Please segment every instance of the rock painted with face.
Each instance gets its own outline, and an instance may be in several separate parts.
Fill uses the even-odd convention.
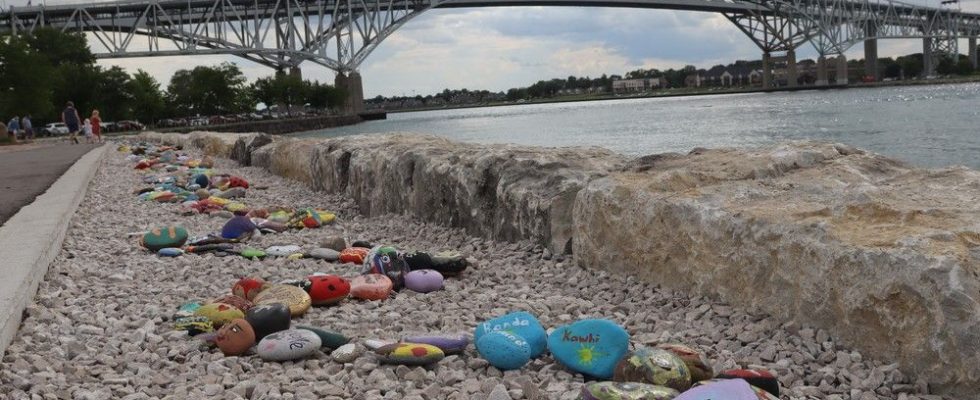
[[[256,340],[255,332],[249,323],[243,319],[236,319],[227,323],[218,330],[215,341],[220,350],[227,356],[238,356],[243,354],[251,348],[255,344]]]
[[[405,276],[410,270],[399,252],[396,248],[389,246],[376,246],[370,250],[364,262],[366,274],[379,274],[387,276],[392,281],[394,290],[400,290],[404,285]]]

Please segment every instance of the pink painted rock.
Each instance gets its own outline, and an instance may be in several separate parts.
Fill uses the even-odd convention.
[[[352,297],[364,300],[382,300],[388,298],[393,288],[393,282],[386,276],[379,274],[368,274],[364,275],[360,275],[352,279],[350,293]]]

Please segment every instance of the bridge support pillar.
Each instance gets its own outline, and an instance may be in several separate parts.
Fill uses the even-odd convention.
[[[787,87],[796,87],[798,83],[797,80],[798,79],[797,66],[796,58],[794,50],[788,50],[785,57],[786,69]]]
[[[872,77],[875,82],[879,81],[878,64],[877,37],[876,27],[870,23],[866,29],[866,37],[871,38],[864,41],[865,65],[865,76]]]
[[[935,69],[936,65],[935,54],[933,47],[933,37],[925,37],[923,40],[923,64],[922,77],[927,77],[935,75]]]
[[[302,70],[298,67],[291,67],[289,70],[289,75],[290,77],[302,79]]]
[[[764,52],[762,58],[762,85],[763,89],[767,89],[771,87],[773,78],[772,73],[772,65],[771,54],[768,52]]]
[[[816,72],[817,76],[816,78],[815,85],[820,86],[825,86],[829,84],[828,77],[828,61],[825,56],[820,56],[817,60],[816,66],[817,70]]]
[[[344,90],[346,94],[344,105],[342,111],[346,115],[356,115],[364,112],[364,105],[363,88],[361,75],[357,72],[351,72],[347,74],[341,72],[336,75],[335,82],[336,87]]]
[[[836,74],[836,85],[849,85],[848,66],[846,57],[842,53],[837,57]]]
[[[976,69],[978,68],[978,59],[977,52],[978,54],[977,41],[977,37],[970,37],[968,40],[968,47],[969,45],[968,54],[969,60],[973,68]]]

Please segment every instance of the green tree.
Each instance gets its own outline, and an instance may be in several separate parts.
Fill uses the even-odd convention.
[[[53,74],[54,70],[43,56],[32,50],[26,42],[10,37],[0,38],[0,116],[4,121],[14,115],[22,116],[28,114],[38,117],[44,118],[54,114],[55,110],[52,103],[52,80],[48,78]]]
[[[334,109],[343,105],[346,95],[342,89],[326,84],[322,84],[318,81],[308,85],[306,96],[306,102],[312,107],[316,109]],[[416,97],[421,100],[421,95]]]
[[[957,73],[957,66],[951,57],[946,56],[941,58],[937,64],[936,69],[936,73],[943,75],[951,75]]]
[[[129,74],[116,65],[106,70],[98,70],[95,88],[95,97],[89,106],[93,109],[99,109],[103,119],[112,120],[130,119],[133,117],[134,97],[130,86],[131,78]],[[87,108],[79,108],[79,112],[84,118],[89,115],[91,110]]]
[[[127,86],[132,98],[132,117],[142,122],[152,124],[164,115],[165,107],[165,97],[160,88],[160,84],[148,73],[140,68],[132,77]]]
[[[249,97],[245,87],[245,78],[240,69],[234,63],[223,63],[215,67],[203,66],[196,67],[192,70],[180,70],[175,73],[167,89],[167,104],[177,115],[212,115],[239,112],[248,110],[248,102],[243,102],[239,95]]]
[[[965,76],[973,74],[975,70],[970,62],[969,58],[965,57],[960,57],[957,63],[956,68],[956,74],[960,75]]]

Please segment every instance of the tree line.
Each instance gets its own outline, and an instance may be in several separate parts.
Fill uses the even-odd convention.
[[[35,30],[33,35],[21,37],[0,36],[0,119],[31,114],[38,123],[60,120],[59,113],[67,101],[73,101],[80,113],[85,114],[98,108],[106,120],[136,120],[151,124],[161,119],[245,113],[253,113],[260,102],[266,105],[308,106],[321,110],[333,109],[342,105],[345,95],[343,91],[330,85],[307,81],[280,73],[249,84],[238,65],[226,62],[216,66],[203,66],[177,71],[165,88],[152,76],[141,69],[131,75],[119,67],[98,66],[84,36],[76,33],[66,33],[43,27]]]

